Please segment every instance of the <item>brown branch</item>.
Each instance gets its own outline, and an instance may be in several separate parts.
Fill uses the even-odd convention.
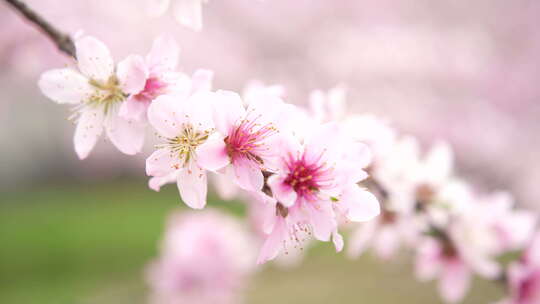
[[[4,0],[23,16],[27,20],[34,24],[35,26],[52,40],[60,51],[76,59],[75,45],[73,41],[70,36],[60,31],[52,25],[30,8],[22,1],[18,0]]]

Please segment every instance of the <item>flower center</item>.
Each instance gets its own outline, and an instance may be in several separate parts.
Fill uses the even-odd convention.
[[[416,192],[416,209],[420,211],[425,210],[425,209],[432,201],[435,195],[435,191],[430,185],[426,184],[422,184],[417,187]]]
[[[243,120],[236,126],[233,129],[225,139],[224,139],[229,157],[234,161],[238,159],[245,158],[257,162],[260,166],[264,163],[263,158],[268,152],[268,147],[264,144],[264,140],[278,132],[272,124],[268,124],[262,126],[256,123],[258,117],[252,120]]]
[[[171,153],[176,154],[179,159],[183,161],[182,167],[185,167],[191,160],[195,158],[195,151],[197,147],[206,141],[210,133],[208,130],[200,132],[195,130],[191,124],[185,125],[181,134],[173,138],[168,138],[166,143],[157,147],[160,148],[167,148]],[[175,169],[180,169],[180,164],[175,166]]]
[[[540,268],[539,270],[534,271],[527,276],[519,285],[518,289],[518,293],[519,303],[528,303],[525,301],[530,301],[540,297],[540,291],[536,291],[540,288]]]
[[[159,95],[163,94],[167,86],[168,85],[155,77],[152,77],[147,79],[143,91],[142,91],[133,97],[139,101],[151,101],[158,97]]]
[[[311,164],[306,163],[305,157],[303,157],[299,160],[293,161],[288,164],[289,173],[284,183],[292,187],[298,196],[308,200],[309,201],[313,201],[317,199],[317,194],[321,188],[324,188],[332,179],[330,175],[331,169],[324,164],[313,163]]]
[[[107,114],[113,106],[121,102],[125,99],[126,95],[122,91],[120,87],[118,79],[114,76],[111,76],[106,82],[102,82],[92,79],[89,80],[90,85],[92,85],[96,89],[94,93],[87,102],[88,105],[95,106],[100,106],[104,107],[105,114]]]

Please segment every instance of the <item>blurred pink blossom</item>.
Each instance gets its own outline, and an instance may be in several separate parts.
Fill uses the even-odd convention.
[[[255,270],[255,250],[253,241],[246,228],[235,218],[218,211],[208,209],[201,212],[178,212],[171,215],[168,221],[162,243],[160,256],[149,265],[147,272],[147,280],[151,288],[151,304],[228,304],[239,303],[242,299],[241,294],[248,280]]]

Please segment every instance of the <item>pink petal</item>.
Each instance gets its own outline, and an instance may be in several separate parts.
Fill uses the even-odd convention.
[[[202,209],[206,205],[207,187],[207,176],[205,171],[197,165],[193,164],[183,170],[179,171],[177,182],[177,184],[182,200],[190,207],[194,209]]]
[[[178,156],[167,149],[160,149],[153,152],[146,160],[146,171],[147,175],[151,176],[155,176],[162,177],[167,176],[173,172],[182,167],[182,160]]]
[[[202,28],[202,0],[176,0],[173,13],[176,19],[179,23],[192,29],[199,32]]]
[[[151,103],[148,109],[148,119],[153,128],[154,128],[163,136],[169,138],[173,138],[179,135],[182,130],[182,124],[185,120],[183,113],[182,104],[178,102],[175,98],[165,95],[161,95]]]
[[[147,110],[151,102],[142,101],[137,99],[133,97],[130,97],[122,103],[119,109],[118,115],[125,119],[129,119],[137,121],[145,122],[147,115]]]
[[[217,91],[218,97],[213,104],[214,110],[214,119],[215,125],[218,131],[227,136],[230,130],[234,126],[237,121],[244,118],[245,114],[245,110],[242,104],[242,101],[239,95],[236,93],[228,91]]]
[[[441,269],[442,258],[441,257],[441,248],[438,242],[434,240],[430,239],[426,239],[418,245],[418,247],[415,262],[415,274],[418,280],[422,281],[426,281],[435,278]]]
[[[60,69],[50,70],[42,74],[39,80],[38,85],[44,95],[56,102],[62,104],[66,103],[69,104],[76,104],[88,99],[93,94],[94,90],[90,85],[87,78],[73,70],[67,68],[65,69]]]
[[[233,163],[234,170],[237,183],[242,189],[249,191],[258,191],[262,189],[264,182],[264,178],[262,173],[260,169],[257,164],[252,161],[245,159],[241,159]]]
[[[84,75],[92,79],[104,82],[108,80],[110,76],[112,76],[114,72],[114,62],[107,46],[95,38],[90,36],[86,36],[75,41],[77,59],[79,68]]]
[[[525,254],[526,260],[526,262],[533,266],[540,267],[540,232],[537,232],[531,243],[530,247],[528,249]]]
[[[307,159],[319,159],[323,155],[325,160],[331,160],[333,161],[337,158],[340,151],[341,143],[341,138],[337,135],[341,134],[339,127],[337,123],[327,123],[314,128],[306,140],[306,145],[305,150]]]
[[[213,184],[216,191],[220,198],[224,200],[231,200],[238,195],[239,190],[234,181],[234,176],[229,176],[226,169],[226,174],[219,174],[213,175]]]
[[[216,171],[224,167],[230,163],[229,155],[228,156],[224,139],[220,134],[215,133],[209,137],[208,140],[198,147],[196,152],[197,156],[197,163],[202,167],[207,170]]]
[[[139,93],[144,90],[147,78],[148,78],[148,71],[145,64],[144,60],[141,56],[137,55],[130,55],[125,59],[118,63],[117,70],[117,76],[123,91],[129,94],[135,94]]]
[[[441,295],[446,302],[451,303],[455,303],[461,301],[464,297],[470,286],[471,274],[469,270],[466,265],[459,260],[455,259],[456,260],[447,261],[444,270],[442,274],[438,285],[438,289]]]
[[[287,231],[285,221],[285,219],[281,217],[277,217],[274,227],[271,234],[267,238],[264,243],[261,249],[257,260],[257,264],[262,264],[266,262],[275,258],[281,250],[283,243],[287,236]]]
[[[315,238],[322,241],[326,241],[330,240],[330,237],[337,227],[337,223],[332,212],[331,208],[326,208],[324,207],[320,208],[316,208],[312,206],[308,206],[306,209],[309,215],[309,219],[313,230],[313,234]]]
[[[372,219],[380,214],[380,206],[378,201],[376,197],[372,194],[356,185],[352,185],[345,189],[337,204],[341,205],[345,208],[347,217],[349,220],[357,222],[367,221]]]
[[[118,115],[112,114],[105,119],[106,130],[108,137],[118,150],[127,155],[132,155],[140,153],[144,142],[145,128],[145,123],[139,122],[132,120],[126,120]]]
[[[162,35],[154,40],[152,47],[149,53],[146,58],[147,63],[150,68],[152,72],[160,73],[168,70],[171,71],[175,69],[178,63],[179,59],[180,49],[176,41],[171,36],[167,35]]]
[[[297,199],[297,195],[293,188],[285,184],[284,183],[284,178],[274,174],[268,178],[267,182],[272,191],[273,196],[282,204],[286,207],[290,207],[293,206]]]
[[[94,147],[99,137],[103,131],[104,110],[100,107],[95,107],[91,108],[87,108],[80,114],[75,132],[74,139],[75,149],[77,154],[80,159],[85,159]]]

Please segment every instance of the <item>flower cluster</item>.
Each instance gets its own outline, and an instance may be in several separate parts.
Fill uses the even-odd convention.
[[[401,247],[410,248],[416,256],[416,276],[421,281],[437,279],[439,292],[446,302],[455,303],[463,299],[470,285],[472,276],[476,275],[491,280],[505,280],[501,257],[524,249],[530,241],[537,224],[537,215],[529,211],[517,209],[510,194],[502,191],[488,193],[480,192],[453,172],[453,151],[446,142],[438,142],[423,156],[418,142],[412,136],[400,135],[385,122],[372,116],[351,116],[341,121],[356,133],[356,138],[368,144],[376,156],[367,170],[371,176],[361,183],[375,193],[381,204],[381,215],[373,221],[353,227],[348,254],[352,257],[357,257],[368,248],[372,248],[376,255],[382,259],[391,259]],[[512,287],[516,285],[515,280],[508,280]],[[530,287],[538,293],[540,287]]]
[[[212,88],[212,72],[200,69],[190,76],[177,71],[179,48],[171,37],[158,37],[147,56],[131,55],[115,66],[107,47],[97,39],[87,36],[76,39],[77,68],[51,70],[42,75],[39,85],[45,95],[58,103],[75,104],[74,113],[77,122],[74,143],[80,159],[87,158],[104,129],[110,141],[122,152],[131,155],[141,151],[146,128],[152,127],[161,142],[145,162],[150,188],[157,191],[166,183],[176,183],[182,200],[193,209],[205,208],[209,174],[215,182],[217,190],[227,198],[238,194],[236,188],[246,195],[252,220],[263,241],[257,260],[260,264],[305,247],[310,240],[332,241],[337,251],[344,249],[344,240],[339,230],[352,230],[347,253],[354,258],[370,247],[384,260],[393,257],[401,247],[410,248],[416,256],[416,273],[419,280],[438,279],[441,296],[449,303],[458,302],[464,297],[474,274],[488,279],[506,281],[512,294],[507,303],[524,304],[537,303],[540,291],[538,239],[530,245],[538,220],[532,212],[515,209],[512,197],[504,192],[482,193],[454,173],[452,148],[446,142],[438,142],[424,155],[415,137],[400,134],[379,118],[371,115],[345,115],[345,89],[340,86],[327,92],[313,91],[307,110],[285,102],[283,87],[252,84],[241,94]],[[165,258],[164,266],[155,266],[155,273],[179,277],[170,271],[180,263],[193,263],[190,256],[183,260]],[[498,257],[523,250],[523,258],[506,269]],[[184,228],[179,233],[185,240],[197,236],[198,228]],[[157,278],[153,284],[166,289],[168,282],[161,284]],[[219,232],[221,228],[217,227],[208,230]]]
[[[342,220],[358,222],[370,220],[379,214],[379,204],[375,196],[357,184],[369,176],[364,170],[371,162],[371,153],[367,145],[348,136],[337,123],[322,123],[307,120],[304,111],[285,102],[274,91],[261,89],[254,91],[244,100],[235,91],[211,90],[212,73],[198,70],[192,77],[175,71],[178,59],[178,46],[169,38],[161,37],[156,40],[148,56],[130,55],[115,67],[109,51],[103,43],[92,37],[81,37],[76,41],[78,65],[78,71],[69,68],[45,72],[38,83],[46,96],[60,103],[78,104],[75,110],[78,117],[75,139],[75,148],[80,158],[87,157],[104,127],[113,145],[126,154],[135,154],[141,150],[145,126],[149,124],[163,141],[146,161],[146,173],[151,176],[150,187],[157,190],[166,183],[176,182],[182,199],[189,207],[200,209],[206,206],[207,186],[207,172],[224,176],[239,187],[259,198],[253,202],[266,210],[264,218],[266,237],[258,262],[263,263],[273,258],[292,241],[297,245],[310,235],[321,241],[333,240],[338,251],[343,248],[343,240],[338,231],[338,225]]]

